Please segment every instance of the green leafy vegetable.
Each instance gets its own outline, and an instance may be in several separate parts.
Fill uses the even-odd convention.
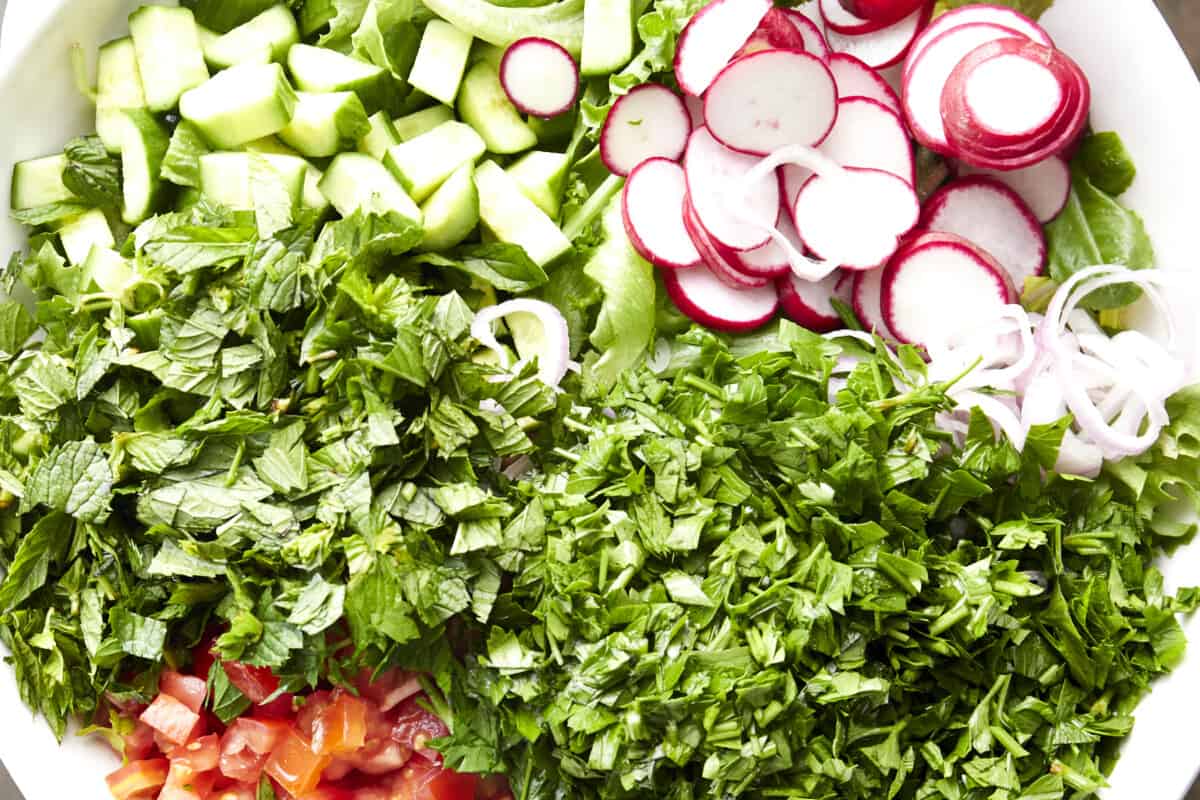
[[[75,139],[68,143],[64,151],[68,162],[63,174],[63,183],[74,194],[85,201],[99,207],[119,208],[122,196],[121,167],[119,160],[109,154],[98,137],[88,136]]]

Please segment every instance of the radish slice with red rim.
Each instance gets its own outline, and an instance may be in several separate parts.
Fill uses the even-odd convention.
[[[920,212],[919,200],[911,185],[902,178],[881,170],[849,167],[841,175],[825,177],[817,174],[805,184],[796,201],[794,215],[798,232],[806,247],[819,258],[836,263],[847,269],[873,269],[884,263],[897,250],[901,238],[916,225]]]
[[[1048,33],[1034,21],[1025,15],[1009,7],[991,4],[972,4],[942,14],[927,27],[913,44],[904,67],[905,77],[913,64],[918,60],[929,45],[947,31],[970,24],[981,23],[994,24],[1011,30],[1016,34],[1051,48],[1055,45]]]
[[[865,330],[887,339],[896,339],[888,326],[882,312],[882,289],[883,269],[855,272],[852,288],[852,304],[855,314]]]
[[[680,311],[697,323],[720,331],[739,332],[753,330],[767,323],[776,313],[779,304],[777,292],[773,284],[755,288],[734,288],[720,280],[705,265],[694,269],[667,271],[663,275],[666,292]]]
[[[695,14],[681,33],[677,45],[674,66],[676,77],[680,87],[685,93],[702,96],[719,72],[725,68],[755,31],[772,7],[771,0],[715,0]]]
[[[822,18],[826,27],[839,33],[853,35],[871,33],[894,23],[900,19],[868,19],[857,15],[846,8],[840,0],[818,0],[817,4]],[[900,18],[908,15],[912,10],[902,14]]]
[[[865,20],[876,21],[886,24],[898,21],[919,8],[924,0],[837,0],[841,7],[847,12]]]
[[[577,64],[565,48],[552,40],[539,37],[527,37],[518,40],[508,47],[501,60],[499,71],[501,85],[514,106],[524,113],[543,118],[552,118],[573,108],[579,89],[579,72]]]
[[[807,16],[797,9],[779,9],[786,15],[788,20],[800,34],[804,42],[804,50],[824,60],[829,60],[831,52],[823,30],[823,25]]]
[[[993,178],[977,176],[958,180],[944,186],[926,202],[922,218],[922,226],[932,231],[955,234],[969,241],[991,255],[1004,269],[1019,293],[1027,280],[1044,272],[1047,249],[1042,227],[1033,213],[1016,192]]]
[[[683,218],[686,195],[686,183],[682,168],[675,162],[662,158],[653,158],[642,162],[630,175],[623,188],[622,210],[625,227],[632,245],[647,260],[662,268],[687,268],[700,264],[701,258],[684,224]]]
[[[885,106],[871,99],[856,97],[842,100],[838,105],[838,119],[831,131],[819,148],[823,154],[844,167],[868,168],[889,172],[901,178],[911,185],[915,185],[915,163],[912,144],[903,121]]]
[[[827,62],[834,77],[840,100],[855,97],[865,97],[879,102],[898,115],[902,114],[902,108],[899,98],[884,77],[855,57],[846,53],[839,53],[831,55]]]
[[[755,157],[737,152],[724,146],[704,127],[692,132],[687,146],[684,163],[689,195],[698,222],[708,234],[721,245],[737,250],[751,250],[766,243],[770,235],[763,227],[776,225],[781,208],[778,183],[773,174],[762,176],[747,185],[746,177],[760,162]],[[729,206],[735,189],[740,193],[738,197],[742,204],[736,211]]]
[[[707,127],[714,137],[728,147],[744,152],[762,155],[789,144],[816,145],[824,139],[836,121],[838,96],[832,73],[821,59],[808,53],[794,50],[770,50],[752,54],[734,61],[716,77],[705,96],[704,110]]]
[[[826,30],[826,37],[832,51],[846,53],[854,56],[873,69],[882,69],[901,62],[920,31],[928,21],[933,9],[933,3],[928,3],[902,20],[874,32],[856,35],[845,35],[832,30]]]
[[[721,281],[735,288],[756,288],[767,285],[771,280],[771,276],[750,273],[742,269],[735,251],[721,246],[712,238],[699,222],[689,197],[685,200],[684,215],[684,224],[701,258],[703,264]]]
[[[788,15],[783,9],[772,8],[766,15],[755,31],[737,53],[735,59],[761,51],[782,49],[805,51],[809,49],[804,35],[797,26],[792,23]]]
[[[834,298],[847,302],[852,281],[845,273],[835,272],[817,282],[806,281],[794,275],[781,276],[777,284],[780,306],[789,319],[810,330],[823,333],[834,330],[841,326],[841,320],[832,304]]]
[[[791,272],[791,265],[786,251],[774,238],[764,245],[753,250],[733,253],[733,260],[741,271],[751,275],[770,277],[777,277]],[[776,227],[781,235],[796,248],[800,247],[800,241],[789,214],[781,214]]]
[[[972,129],[980,140],[990,145],[1020,144],[1043,134],[1061,118],[1071,99],[1066,74],[1055,65],[1055,51],[1024,39],[1012,38],[993,43],[995,50],[987,46],[971,53],[952,73],[943,90],[941,101],[941,114],[948,127],[952,119]],[[980,60],[977,54],[981,51],[989,53]]]
[[[1066,206],[1070,195],[1071,181],[1069,164],[1062,156],[1055,155],[1043,161],[1019,170],[1005,171],[978,169],[966,164],[959,164],[959,173],[965,176],[985,175],[1000,181],[1016,191],[1043,224],[1054,220]]]
[[[646,159],[658,157],[677,161],[684,153],[691,130],[691,120],[682,99],[668,88],[657,84],[642,84],[618,99],[610,110],[600,133],[600,152],[603,163],[613,174],[625,176]]]

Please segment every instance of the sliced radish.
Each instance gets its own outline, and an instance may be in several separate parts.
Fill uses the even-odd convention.
[[[827,332],[841,327],[841,320],[831,302],[835,298],[847,302],[852,281],[846,274],[835,272],[819,281],[810,282],[793,275],[782,276],[777,283],[780,306],[784,313],[794,322],[815,332]]]
[[[943,240],[908,246],[888,263],[882,278],[882,310],[888,326],[900,342],[941,347],[983,320],[996,319],[1002,307],[1013,300],[1007,279],[991,260],[967,242]]]
[[[539,37],[526,37],[518,40],[508,47],[501,60],[499,72],[501,83],[507,96],[520,111],[537,117],[548,118],[564,113],[573,107],[578,93],[579,83],[578,66],[567,50],[553,40]]]
[[[701,257],[702,263],[721,281],[735,288],[757,288],[771,283],[771,276],[752,274],[743,270],[735,252],[718,244],[700,223],[690,199],[686,199],[684,209],[684,225]]]
[[[680,311],[697,323],[722,331],[737,332],[752,330],[763,325],[773,317],[778,307],[778,295],[773,284],[757,288],[739,289],[731,287],[720,280],[704,265],[693,269],[668,271],[663,273],[664,282],[667,293]]]
[[[643,161],[657,157],[677,160],[683,155],[691,129],[691,123],[687,110],[679,96],[666,87],[656,84],[642,84],[618,99],[611,108],[603,126],[600,137],[601,158],[606,167],[616,175],[626,176]]]
[[[911,141],[900,117],[881,103],[867,98],[855,97],[839,101],[837,122],[820,147],[821,152],[842,166],[877,169],[896,175],[915,186],[915,163]]]
[[[900,238],[915,226],[920,214],[918,198],[911,185],[903,179],[885,171],[850,167],[845,169],[843,175],[826,177],[814,176],[803,187],[795,203],[794,217],[797,229],[807,248],[819,257],[838,264],[847,269],[872,269],[882,264],[896,251]]]
[[[705,96],[705,118],[708,129],[721,143],[736,150],[762,155],[789,144],[815,145],[821,142],[833,126],[838,112],[837,89],[831,72],[821,59],[808,53],[794,50],[768,50],[735,60],[716,77]]]
[[[1054,47],[1053,40],[1043,28],[1027,16],[1009,7],[992,4],[971,4],[938,16],[921,34],[911,49],[904,67],[905,75],[927,47],[944,33],[952,29],[970,24],[985,23],[1001,26],[1013,31],[1019,35],[1049,47]]]
[[[897,21],[916,10],[922,4],[923,0],[837,0],[847,12],[864,19],[874,21],[879,21],[885,24]]]
[[[1013,37],[992,44],[1003,46],[970,67],[971,57],[966,58],[952,73],[943,90],[940,113],[949,128],[951,118],[973,128],[981,140],[997,145],[1021,143],[1042,135],[1061,117],[1070,100],[1069,85],[1064,85],[1063,72],[1055,67],[1055,51],[1028,40]]]
[[[741,186],[745,177],[759,162],[755,157],[736,152],[724,146],[705,128],[699,128],[690,136],[684,160],[689,195],[699,223],[712,238],[722,245],[737,250],[751,250],[765,244],[770,236],[762,226],[776,224],[780,211],[779,186],[773,175],[766,176],[749,186]],[[745,189],[745,213],[739,215],[729,209],[735,193]]]
[[[818,0],[817,4],[826,28],[842,34],[853,35],[871,33],[894,23],[900,19],[867,19],[852,12],[846,8],[840,0]],[[911,9],[904,14],[900,18],[912,13]]]
[[[831,52],[823,30],[823,25],[795,9],[780,9],[800,34],[804,42],[804,50],[825,60],[829,59]]]
[[[926,202],[922,218],[922,226],[932,231],[954,234],[963,238],[990,254],[1004,269],[1018,292],[1023,288],[1027,279],[1042,274],[1046,260],[1046,243],[1041,225],[1034,214],[1016,192],[997,180],[982,175],[957,180],[943,187]]]
[[[680,35],[677,46],[674,67],[679,86],[685,93],[702,96],[719,72],[725,68],[758,27],[772,7],[771,0],[715,0],[695,14]]]
[[[959,164],[959,173],[963,175],[986,175],[1002,182],[1021,196],[1040,222],[1049,223],[1061,213],[1069,199],[1071,180],[1069,164],[1062,156],[1055,155],[1043,161],[1026,168],[1010,171],[978,169],[966,164]]]
[[[688,268],[700,263],[701,258],[684,224],[684,205],[686,197],[686,183],[682,168],[675,162],[662,158],[653,158],[642,162],[630,175],[623,189],[622,208],[624,223],[631,243],[642,256],[656,265],[665,268]]]
[[[784,9],[772,8],[766,15],[753,34],[735,55],[735,59],[763,50],[782,49],[808,51],[804,34],[791,21]]]
[[[907,71],[904,82],[902,100],[909,125],[916,139],[930,149],[945,155],[952,155],[941,113],[941,100],[943,91],[951,75],[959,64],[972,51],[986,43],[1020,35],[1012,29],[986,23],[973,23],[951,29],[929,44],[921,55]]]
[[[877,72],[852,55],[838,52],[829,58],[828,63],[838,89],[839,98],[864,97],[877,101],[887,107],[898,115],[902,114],[902,107],[898,96],[885,79]]]
[[[683,99],[684,104],[691,122],[691,128],[694,129],[704,126],[704,102],[702,98],[690,95],[685,95]]]
[[[730,251],[731,260],[741,272],[754,276],[777,277],[791,272],[791,265],[786,251],[776,240],[772,239],[762,246],[753,250],[742,252]],[[777,226],[779,233],[797,249],[801,247],[800,240],[791,220],[790,214],[781,214]]]
[[[852,290],[852,305],[858,320],[866,330],[887,339],[895,338],[887,324],[882,312],[882,301],[883,269],[855,272]]]
[[[867,34],[847,35],[831,30],[826,30],[826,37],[831,49],[835,52],[847,53],[854,56],[873,69],[882,69],[899,63],[905,56],[918,34],[928,21],[933,9],[933,3],[928,3],[905,18],[882,29]]]

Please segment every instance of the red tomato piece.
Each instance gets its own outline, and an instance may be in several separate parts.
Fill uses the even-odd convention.
[[[263,719],[290,719],[294,711],[294,695],[284,692],[274,699],[265,703],[254,706],[251,710],[252,716]]]
[[[425,695],[421,694],[405,701],[397,710],[392,732],[392,738],[433,763],[441,765],[442,759],[441,754],[426,745],[431,740],[449,736],[450,731],[441,719],[420,705],[419,701],[425,700]]]
[[[321,754],[337,754],[352,753],[361,749],[366,744],[368,708],[366,702],[339,689],[333,693],[332,702],[317,713],[312,723],[312,741],[314,749]]]
[[[382,775],[393,772],[409,764],[412,758],[412,750],[405,745],[390,739],[380,739],[349,756],[349,760],[358,770],[369,775]]]
[[[319,690],[310,693],[304,700],[296,714],[296,727],[303,735],[311,739],[313,737],[316,718],[333,702],[333,693],[325,690]]]
[[[279,689],[280,681],[269,668],[248,665],[233,661],[223,661],[222,665],[231,683],[236,687],[254,704],[261,704]]]
[[[373,671],[364,667],[355,680],[355,686],[361,695],[373,701],[384,711],[390,711],[404,701],[422,692],[419,674],[392,668],[385,670],[373,679]]]
[[[185,745],[174,748],[168,755],[173,765],[178,764],[197,773],[217,769],[221,750],[220,740],[217,734],[210,734],[196,739]]]
[[[164,670],[160,676],[159,683],[159,691],[174,697],[182,702],[193,711],[199,713],[203,705],[207,689],[205,680],[195,676],[187,676],[172,670]]]
[[[236,784],[236,785],[217,790],[212,796],[212,800],[256,800],[257,794],[257,787],[245,784]]]
[[[212,792],[216,776],[213,772],[197,772],[177,762],[171,764],[166,782],[161,792],[158,796],[158,800],[206,800]]]
[[[276,781],[290,794],[300,796],[315,789],[325,768],[333,760],[330,756],[317,754],[313,749],[310,741],[295,730],[288,730],[268,758],[265,768],[266,773]]]
[[[234,780],[256,785],[269,756],[290,727],[284,721],[260,720],[242,717],[234,721],[222,739],[219,765],[221,773]]]
[[[160,693],[146,710],[141,714],[140,719],[172,743],[177,744],[184,744],[201,733],[202,717],[173,695]]]
[[[210,630],[192,650],[192,665],[191,670],[193,674],[207,681],[211,668],[218,658],[214,650],[217,639],[221,632],[217,630]]]
[[[297,800],[355,800],[355,792],[340,787],[328,785],[321,785],[312,791],[298,797]]]
[[[136,761],[148,758],[152,755],[157,755],[154,737],[155,730],[139,720],[134,720],[134,729],[130,732],[123,735],[123,743],[122,754],[126,762]]]
[[[168,778],[169,762],[164,757],[130,762],[107,776],[106,781],[111,794],[117,800],[126,800],[143,794],[162,786]]]
[[[500,800],[511,795],[510,785],[506,777],[501,775],[482,776],[476,792],[476,800]]]
[[[427,762],[415,760],[394,776],[392,788],[392,800],[473,800],[480,783],[480,776],[471,774],[458,773],[451,770],[442,769]]]

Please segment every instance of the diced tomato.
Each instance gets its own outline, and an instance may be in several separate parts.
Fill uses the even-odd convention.
[[[441,754],[426,745],[431,740],[449,736],[450,731],[443,721],[433,713],[420,706],[419,702],[425,700],[424,694],[406,700],[398,709],[392,731],[392,738],[433,763],[441,765],[442,759]]]
[[[214,650],[220,631],[216,629],[211,629],[192,650],[192,662],[191,673],[207,681],[211,668],[218,658]]]
[[[155,730],[139,720],[134,720],[134,729],[130,732],[123,735],[123,743],[122,754],[126,762],[136,761],[148,758],[155,753],[156,747],[154,738]]]
[[[289,728],[287,722],[270,720],[259,720],[243,717],[234,721],[222,738],[219,764],[221,773],[234,780],[252,784],[257,783],[267,759]]]
[[[206,693],[206,683],[204,679],[194,676],[187,676],[172,670],[164,670],[160,676],[159,687],[160,692],[167,694],[181,701],[193,711],[199,713],[203,705]]]
[[[482,776],[476,791],[476,800],[498,800],[511,795],[510,785],[506,777],[501,775]]]
[[[355,679],[355,685],[361,695],[373,701],[385,712],[391,710],[407,699],[422,692],[419,675],[394,668],[389,668],[373,678],[374,672],[368,668],[364,668]]]
[[[331,756],[317,754],[313,749],[310,741],[295,730],[289,730],[274,749],[265,766],[266,773],[276,781],[290,794],[300,796],[315,789],[325,768],[332,760]]]
[[[320,690],[309,693],[296,713],[296,727],[305,737],[313,738],[316,719],[333,701],[333,693],[325,690]]]
[[[393,772],[409,764],[412,758],[412,750],[405,745],[390,739],[380,739],[349,756],[349,760],[358,770],[369,775],[382,775]]]
[[[222,666],[231,683],[237,688],[254,704],[261,704],[279,689],[280,681],[269,668],[252,666],[233,661],[223,661]]]
[[[160,693],[146,710],[141,714],[140,719],[173,744],[184,744],[203,732],[200,728],[202,724],[201,716],[172,695]]]
[[[206,800],[212,792],[216,777],[213,772],[197,772],[178,762],[173,762],[170,768],[166,782],[161,792],[158,796],[158,800]]]
[[[427,762],[415,760],[394,776],[392,788],[392,800],[473,800],[480,782],[479,775],[459,773],[437,767]]]
[[[169,763],[164,757],[133,761],[107,776],[106,781],[111,794],[117,800],[125,800],[136,797],[162,786],[168,777]]]
[[[316,715],[312,723],[312,741],[314,749],[321,754],[340,754],[356,752],[366,744],[368,708],[366,702],[339,689],[333,693],[332,702],[322,708]]]
[[[355,768],[353,763],[348,759],[335,757],[324,771],[322,776],[324,780],[331,781],[339,781],[351,774]]]
[[[267,702],[255,706],[250,710],[253,717],[264,719],[290,719],[294,712],[294,695],[286,692]]]
[[[217,790],[212,796],[212,800],[256,800],[257,794],[257,787],[245,784],[236,784],[236,785]]]
[[[355,792],[340,787],[328,785],[321,785],[312,791],[298,797],[297,800],[355,800]]]
[[[210,734],[205,736],[198,738],[187,744],[173,748],[168,754],[172,764],[179,764],[197,773],[217,769],[221,749],[219,736],[215,734]]]

